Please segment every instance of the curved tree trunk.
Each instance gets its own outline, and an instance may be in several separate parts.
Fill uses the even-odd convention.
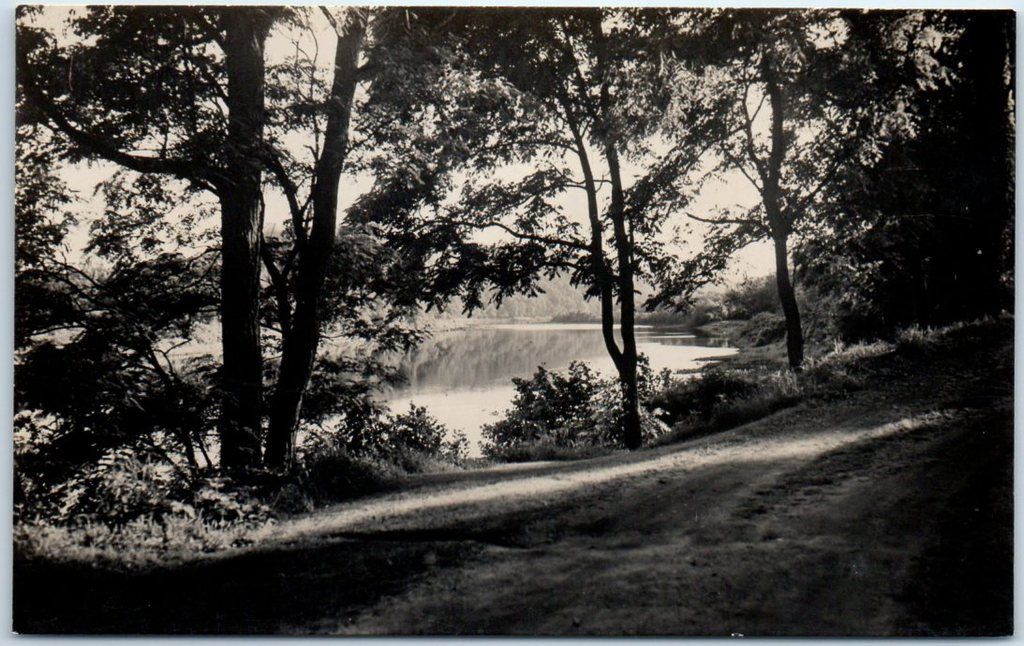
[[[588,201],[588,218],[591,229],[590,252],[594,278],[600,290],[602,336],[607,350],[616,368],[623,391],[623,441],[627,448],[639,448],[642,438],[640,425],[636,343],[633,332],[634,310],[631,266],[627,268],[627,278],[619,278],[620,289],[624,284],[628,285],[628,298],[622,302],[621,310],[623,347],[620,349],[614,330],[614,279],[605,263],[603,247],[603,229],[600,219],[596,184],[584,141],[578,125],[572,120],[570,108],[564,105],[570,124],[582,170]],[[621,189],[619,194],[619,220],[621,221]]]
[[[337,38],[335,61],[335,73],[328,105],[328,115],[323,153],[317,163],[312,193],[313,221],[309,237],[300,251],[295,288],[295,307],[290,326],[284,334],[281,363],[272,403],[266,458],[268,466],[279,468],[291,462],[303,395],[310,379],[319,343],[322,324],[320,310],[321,296],[336,238],[339,182],[348,148],[348,134],[353,100],[357,82],[358,58],[365,32],[365,22],[359,17],[352,21],[348,30]]]
[[[222,383],[223,399],[219,429],[221,441],[221,466],[228,469],[255,466],[260,458],[262,407],[262,356],[260,342],[259,311],[261,166],[257,150],[262,141],[264,114],[264,44],[271,22],[262,8],[225,8],[223,19],[226,35],[224,46],[228,86],[227,90],[228,124],[226,178],[220,195],[222,259],[221,282],[221,327],[223,351]]]

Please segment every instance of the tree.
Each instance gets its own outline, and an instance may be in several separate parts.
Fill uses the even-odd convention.
[[[76,39],[65,45],[33,22],[34,9],[20,9],[17,46],[18,86],[25,118],[47,125],[71,144],[63,153],[67,161],[104,160],[144,175],[154,174],[187,182],[195,191],[211,191],[221,204],[221,321],[223,346],[221,440],[221,462],[227,468],[250,466],[259,461],[262,402],[262,358],[258,329],[259,245],[261,166],[257,153],[262,144],[264,89],[263,45],[276,11],[262,8],[187,9],[162,7],[95,7],[71,16],[70,28]]]
[[[282,313],[280,323],[282,331],[282,357],[272,404],[266,454],[267,464],[280,468],[290,462],[303,394],[310,380],[319,343],[322,324],[321,299],[335,245],[339,199],[339,183],[349,146],[349,130],[356,87],[363,75],[359,67],[359,58],[367,27],[368,16],[363,10],[352,10],[338,31],[335,48],[333,81],[325,103],[326,121],[323,148],[314,163],[309,201],[312,205],[312,221],[307,234],[304,222],[305,215],[295,194],[296,188],[279,159],[272,159],[271,165],[288,197],[292,220],[296,225],[297,268],[294,283],[294,312],[285,295],[280,305]],[[269,254],[264,254],[264,261],[272,278],[279,290],[287,291],[287,267],[283,273]]]
[[[419,11],[410,51],[434,50],[446,92],[428,92],[410,119],[431,124],[424,136],[408,138],[405,158],[424,161],[416,165],[412,186],[434,184],[438,168],[456,168],[467,177],[461,195],[443,204],[439,199],[429,208],[396,210],[373,206],[364,217],[388,224],[396,244],[409,248],[432,294],[459,294],[468,312],[480,306],[489,290],[497,303],[512,293],[535,293],[539,277],[565,272],[601,304],[603,338],[623,386],[623,442],[632,449],[641,444],[637,375],[638,354],[634,330],[638,276],[663,264],[659,241],[663,221],[679,201],[678,182],[700,157],[683,145],[659,151],[656,70],[659,58],[654,34],[670,15],[665,11],[582,10],[498,11],[489,10]],[[566,214],[565,194],[578,191],[586,198],[581,212]],[[501,241],[483,244],[475,237],[488,228],[499,233]],[[630,184],[623,163],[637,167],[640,178]],[[617,304],[620,334],[613,326]]]
[[[741,173],[756,190],[761,200],[746,212],[690,217],[713,225],[704,262],[715,269],[738,248],[756,239],[769,238],[774,246],[777,290],[786,322],[787,355],[791,369],[799,370],[803,360],[803,332],[790,269],[790,239],[823,221],[828,211],[844,208],[840,179],[877,161],[886,143],[913,126],[905,107],[918,84],[929,84],[940,73],[934,55],[945,39],[920,12],[872,13],[849,11],[740,11],[705,11],[666,47],[689,72],[678,89],[686,97],[731,97],[723,115],[729,133],[716,144],[717,170]]]
[[[404,322],[415,310],[421,291],[417,275],[405,271],[402,257],[384,246],[373,225],[351,214],[364,211],[369,203],[418,202],[427,192],[391,182],[401,162],[393,161],[385,166],[365,163],[376,151],[364,141],[352,142],[352,124],[364,129],[380,119],[393,126],[398,112],[408,104],[413,78],[422,77],[423,65],[393,39],[408,30],[408,11],[351,9],[338,16],[323,8],[318,12],[296,12],[303,30],[313,30],[312,18],[324,16],[336,34],[331,77],[323,81],[297,44],[297,57],[274,74],[280,74],[274,103],[275,123],[265,155],[267,166],[286,199],[290,225],[286,235],[268,241],[262,254],[275,303],[269,326],[280,331],[281,356],[271,409],[265,463],[274,468],[287,467],[293,456],[298,423],[322,418],[324,412],[338,408],[323,402],[325,391],[341,398],[340,409],[353,410],[346,402],[360,400],[355,408],[365,407],[364,395],[379,381],[394,378],[382,361],[333,358],[318,355],[321,336],[356,338],[382,353],[406,351],[422,336]],[[341,176],[365,171],[379,176],[375,193],[352,200],[339,224]],[[301,160],[288,151],[287,139],[298,135],[315,143],[306,147],[311,153]],[[316,390],[313,407],[303,410],[310,385]],[[345,374],[360,373],[363,383],[346,385]],[[340,391],[333,388],[332,377],[342,383]]]
[[[890,336],[899,328],[911,325],[940,325],[999,312],[1012,307],[1013,263],[1013,126],[1012,19],[1009,13],[994,11],[942,12],[942,30],[954,36],[936,55],[950,77],[920,92],[908,109],[917,117],[915,131],[892,142],[876,165],[842,180],[850,207],[830,215],[827,229],[811,233],[798,251],[797,261],[810,282],[833,296],[839,306],[838,331],[847,338]]]
[[[322,329],[349,317],[348,333],[398,349],[416,336],[394,326],[406,310],[380,306],[375,329],[359,319],[370,300],[383,294],[379,284],[356,285],[335,273],[342,271],[365,280],[370,276],[358,263],[381,263],[387,255],[356,227],[343,236],[350,244],[348,261],[339,262],[336,250],[339,181],[345,167],[356,85],[368,77],[368,68],[358,66],[370,16],[363,10],[348,11],[339,21],[328,11],[199,10],[91,9],[71,20],[77,36],[95,35],[89,46],[58,47],[46,30],[23,24],[23,68],[33,75],[22,84],[39,121],[76,144],[62,148],[64,160],[105,159],[148,177],[186,179],[196,192],[209,191],[220,201],[223,375],[226,390],[221,427],[223,466],[254,466],[260,462],[263,415],[270,412],[265,461],[280,468],[290,460],[304,393],[313,370]],[[284,27],[310,33],[316,15],[326,19],[336,30],[336,52],[326,84],[314,58],[298,53],[287,62],[269,64],[262,51],[273,17]],[[264,240],[265,198],[275,189],[283,194],[292,226],[287,236]],[[281,345],[276,382],[269,412],[262,405],[264,365],[261,348],[266,343]],[[137,93],[135,102],[120,103],[121,95],[91,90],[90,79],[102,73],[114,77],[116,90]],[[40,87],[62,65],[84,65],[86,71],[53,88]],[[91,132],[79,123],[79,114],[102,115],[113,110],[115,119],[96,118]],[[136,88],[140,75],[151,74],[158,69],[156,89]],[[122,148],[149,146],[158,143],[158,155],[125,153]],[[296,154],[294,140],[308,136],[310,158]],[[261,338],[261,323],[278,332],[279,338]],[[268,297],[276,304],[268,318],[260,302]],[[269,292],[261,287],[262,269],[271,283]],[[343,289],[331,295],[325,305],[324,291],[330,288]],[[380,12],[382,25],[393,12]],[[338,311],[340,303],[353,309]]]
[[[15,208],[17,227],[16,284],[16,380],[15,389],[18,485],[50,490],[114,450],[126,448],[157,459],[189,479],[211,464],[206,435],[220,404],[209,388],[210,364],[202,357],[177,362],[170,357],[217,311],[216,255],[202,248],[207,233],[197,225],[206,214],[187,212],[179,228],[166,227],[165,213],[179,196],[149,175],[140,179],[118,174],[99,187],[107,196],[107,217],[93,222],[85,249],[89,262],[71,262],[64,251],[73,219],[65,210],[71,201],[70,189],[56,172],[61,147],[43,127],[21,124],[18,130],[16,153],[17,182]]]

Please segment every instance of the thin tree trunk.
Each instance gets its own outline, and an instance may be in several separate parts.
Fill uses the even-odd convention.
[[[339,182],[348,148],[348,135],[353,99],[357,83],[358,58],[365,31],[365,22],[360,18],[354,18],[346,32],[336,39],[335,73],[328,105],[328,115],[323,153],[317,163],[312,191],[313,219],[310,235],[300,251],[295,288],[295,306],[291,326],[284,335],[281,364],[272,404],[266,459],[268,466],[278,468],[286,466],[292,458],[302,400],[312,372],[321,333],[320,307],[322,292],[336,238]]]
[[[770,59],[766,57],[762,63],[762,71],[771,107],[771,147],[762,194],[763,201],[774,244],[777,288],[786,323],[786,336],[788,361],[792,370],[799,371],[802,367],[804,342],[798,306],[790,275],[788,261],[788,237],[792,226],[791,219],[784,211],[780,184],[781,170],[786,148],[786,137],[784,128],[785,108],[782,88],[777,78]]]
[[[617,254],[620,309],[620,333],[622,340],[622,366],[620,370],[620,378],[622,382],[624,415],[623,424],[623,440],[626,448],[633,450],[642,446],[642,431],[639,410],[638,356],[635,334],[635,289],[633,264],[632,241],[626,226],[623,194],[618,156],[613,144],[606,142],[606,154],[612,186],[609,213],[613,223],[613,231]]]
[[[597,137],[603,146],[611,183],[611,199],[608,209],[608,215],[612,221],[618,268],[617,278],[620,308],[620,333],[622,344],[616,363],[622,387],[623,424],[622,429],[622,439],[626,448],[633,450],[642,446],[642,433],[639,409],[638,354],[635,336],[635,294],[632,239],[626,227],[624,195],[618,157],[613,134],[608,128],[608,121],[603,121],[610,116],[611,100],[608,82],[604,77],[607,70],[607,59],[605,49],[605,38],[600,13],[596,12],[591,15],[590,27],[597,47],[597,64],[601,82],[598,110],[594,126]]]
[[[786,331],[787,353],[790,367],[795,371],[800,371],[803,360],[803,350],[804,342],[799,311],[789,271],[787,239],[784,235],[774,239],[774,245],[776,265],[776,278],[777,288],[786,323]]]
[[[259,324],[259,236],[261,177],[258,148],[262,141],[264,114],[264,43],[271,23],[262,8],[228,8],[222,13],[226,35],[224,47],[228,81],[227,104],[229,115],[226,168],[228,177],[220,194],[222,259],[221,284],[221,326],[223,350],[222,384],[223,400],[219,429],[221,440],[221,466],[228,469],[251,467],[259,463],[262,410],[262,359]]]
[[[591,229],[590,253],[594,276],[600,291],[602,336],[607,350],[616,368],[623,391],[623,442],[629,448],[639,448],[642,437],[640,429],[636,347],[633,333],[632,298],[632,270],[628,267],[629,300],[630,305],[623,310],[623,349],[619,348],[614,329],[614,302],[613,279],[605,263],[602,238],[603,230],[600,220],[596,184],[584,141],[577,125],[571,118],[570,108],[567,103],[562,105],[570,119],[570,126],[576,144],[588,200],[588,217]],[[621,189],[619,195],[619,204],[621,212]],[[620,286],[624,283],[620,276]]]
[[[630,451],[642,446],[642,431],[639,410],[638,356],[635,334],[635,294],[632,235],[627,229],[623,186],[614,133],[609,130],[609,119],[612,105],[608,81],[605,76],[608,70],[608,65],[602,21],[599,13],[593,13],[590,24],[597,46],[597,63],[601,81],[599,100],[600,121],[596,124],[598,137],[603,145],[611,183],[611,197],[608,214],[613,224],[613,238],[615,242],[618,267],[618,287],[620,307],[620,334],[622,341],[621,363],[619,371],[623,392],[623,443]]]

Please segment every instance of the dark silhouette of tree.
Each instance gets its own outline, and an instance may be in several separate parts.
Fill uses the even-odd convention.
[[[335,245],[338,233],[339,185],[350,147],[349,131],[357,85],[383,66],[359,65],[371,17],[379,30],[405,12],[351,10],[337,16],[326,10],[261,10],[94,8],[73,17],[71,24],[80,40],[59,47],[50,33],[23,19],[20,34],[23,111],[27,118],[60,134],[58,153],[66,162],[101,158],[143,175],[140,184],[172,178],[186,180],[194,193],[211,192],[220,203],[223,368],[222,465],[251,467],[260,463],[263,415],[270,416],[264,460],[269,466],[282,467],[290,461],[303,397],[316,364],[320,337],[325,327],[399,351],[417,336],[397,323],[409,308],[383,305],[384,289],[366,266],[385,267],[388,256],[368,231],[350,226],[341,236],[348,246],[339,252]],[[269,65],[261,50],[274,18],[285,17],[279,24],[302,31],[315,29],[314,19],[327,20],[337,32],[334,63],[326,79],[316,69],[316,60],[298,53],[286,63]],[[291,229],[283,236],[264,241],[265,192],[276,189],[284,195]],[[261,349],[268,342],[281,354],[269,410],[262,405],[265,370]],[[293,151],[295,137],[306,137],[312,154],[307,158]],[[155,89],[148,89],[141,79],[155,68],[161,71]],[[102,74],[116,79],[106,90],[93,89]],[[64,79],[55,78],[64,64],[75,71]],[[373,306],[379,315],[369,323],[362,316]],[[261,335],[261,324],[279,333],[277,337]],[[119,194],[138,192],[126,181]],[[270,289],[262,289],[261,274],[265,269]],[[135,95],[136,102],[123,102],[122,92]],[[260,300],[273,302],[269,317]],[[379,377],[380,365],[367,383]]]
[[[838,324],[840,333],[852,339],[892,335],[897,328],[912,325],[940,325],[1012,309],[1013,275],[1013,145],[1014,31],[1011,13],[996,11],[942,12],[943,29],[957,36],[936,55],[951,78],[920,93],[907,110],[916,116],[916,131],[893,142],[874,166],[841,178],[848,208],[831,213],[828,228],[811,233],[796,258],[806,281],[824,289],[839,303]]]
[[[196,190],[213,192],[221,204],[221,314],[223,357],[222,377],[221,462],[226,468],[250,466],[259,462],[262,406],[262,357],[258,328],[259,244],[261,169],[258,153],[262,145],[264,89],[263,45],[277,10],[261,8],[186,9],[162,7],[94,7],[72,17],[70,28],[79,39],[63,46],[49,32],[32,24],[33,9],[22,8],[18,26],[17,67],[23,118],[47,124],[72,144],[63,153],[67,160],[102,159],[142,174],[156,174],[185,181]]]
[[[294,311],[282,315],[282,357],[272,402],[266,458],[269,467],[285,466],[291,459],[302,399],[313,369],[322,327],[321,299],[335,243],[339,200],[339,183],[349,146],[349,130],[356,87],[360,80],[359,58],[366,32],[368,16],[364,10],[351,10],[342,25],[335,25],[338,32],[335,47],[332,85],[325,104],[326,120],[323,147],[314,164],[309,202],[312,206],[312,220],[307,233],[304,223],[305,215],[294,194],[296,189],[279,160],[272,160],[272,168],[279,169],[278,178],[288,197],[296,235],[297,263],[293,289]],[[263,257],[271,277],[279,291],[287,291],[287,275],[282,273],[268,253]],[[278,305],[286,313],[290,307],[286,296]]]

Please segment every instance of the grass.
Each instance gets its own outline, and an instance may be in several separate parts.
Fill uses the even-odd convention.
[[[655,403],[669,416],[665,420],[673,430],[657,440],[656,445],[669,444],[729,429],[765,417],[785,408],[809,401],[826,401],[866,386],[870,380],[878,380],[877,369],[884,364],[890,368],[902,364],[966,354],[992,337],[1006,333],[1007,324],[1012,324],[1012,318],[987,318],[935,328],[910,327],[899,332],[894,342],[879,341],[850,344],[835,342],[830,346],[809,346],[807,358],[800,374],[781,367],[785,361],[785,350],[781,343],[758,347],[741,347],[740,353],[708,368],[693,380],[679,384],[659,395]],[[719,322],[718,332],[745,322]]]
[[[582,460],[607,455],[615,451],[615,447],[587,445],[567,447],[548,442],[538,442],[520,444],[500,450],[492,459],[496,463],[515,463],[545,461],[559,461]]]
[[[146,569],[153,566],[185,562],[197,554],[218,552],[253,544],[252,536],[276,521],[269,517],[259,521],[223,522],[177,515],[170,515],[160,518],[140,517],[122,525],[114,526],[88,519],[74,525],[60,525],[40,520],[16,522],[14,526],[14,544],[20,558],[57,563],[80,563],[121,571]]]

